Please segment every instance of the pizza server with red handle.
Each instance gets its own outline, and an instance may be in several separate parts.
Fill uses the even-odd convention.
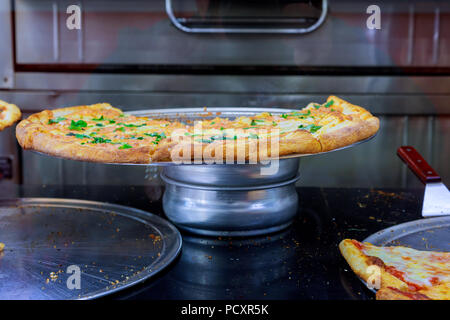
[[[400,146],[397,151],[398,155],[419,178],[425,185],[425,190],[422,211],[422,216],[425,217],[450,215],[450,193],[446,186],[442,182],[441,178],[437,173],[425,160],[415,148],[411,146]]]

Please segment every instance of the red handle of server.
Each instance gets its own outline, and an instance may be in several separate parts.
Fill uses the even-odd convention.
[[[410,146],[402,146],[397,149],[398,155],[421,180],[424,183],[441,181],[441,179],[437,172],[431,167],[414,147]]]

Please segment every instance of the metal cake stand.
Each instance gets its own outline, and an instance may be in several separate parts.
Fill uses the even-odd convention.
[[[150,166],[162,166],[161,178],[165,182],[166,188],[163,198],[163,209],[168,218],[180,228],[197,234],[215,236],[253,236],[278,231],[290,225],[297,213],[298,197],[295,187],[295,183],[299,178],[298,170],[301,157],[319,155],[349,148],[372,139],[375,135],[366,139],[345,147],[326,152],[311,154],[296,154],[279,157],[277,173],[268,175],[260,174],[272,164],[207,164],[203,163],[185,164],[177,164],[169,162],[156,162],[145,164],[132,164],[114,163],[119,165]],[[136,116],[180,121],[185,122],[223,117],[231,119],[242,116],[252,116],[262,112],[268,112],[274,114],[280,114],[297,111],[293,109],[269,108],[210,108],[206,111],[202,108],[175,108],[132,111],[127,113]]]

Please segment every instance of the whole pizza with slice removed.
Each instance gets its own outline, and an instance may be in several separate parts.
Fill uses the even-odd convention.
[[[381,247],[375,246],[369,243],[362,243],[355,240],[345,239],[339,244],[339,248],[342,254],[354,272],[364,281],[374,286],[377,281],[377,277],[379,277],[378,290],[375,297],[380,300],[450,300],[450,252],[426,251],[422,251],[400,246],[391,246]]]
[[[10,104],[1,100],[0,101],[0,131],[12,125],[21,118],[21,113],[19,109],[16,105],[12,104]]]
[[[144,163],[194,159],[211,160],[231,159],[248,161],[254,158],[258,160],[294,154],[307,154],[323,152],[346,146],[372,136],[379,130],[379,119],[363,108],[349,103],[335,96],[330,96],[324,104],[312,103],[299,111],[276,114],[265,112],[251,116],[246,116],[230,119],[211,114],[192,123],[181,119],[177,121],[160,118],[139,117],[127,114],[107,103],[47,110],[32,115],[18,124],[16,131],[17,139],[22,147],[55,156],[78,160],[114,163]]]

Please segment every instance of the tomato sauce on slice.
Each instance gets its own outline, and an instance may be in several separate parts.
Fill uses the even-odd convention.
[[[385,270],[392,275],[397,278],[401,280],[407,284],[410,290],[415,291],[417,291],[423,289],[423,287],[417,284],[405,280],[404,276],[404,272],[397,270],[395,267],[391,266],[385,266]]]
[[[355,240],[351,240],[354,245],[360,250],[362,251],[363,249],[363,247],[361,243]]]
[[[387,287],[394,291],[407,297],[408,297],[413,300],[430,300],[430,298],[423,294],[419,293],[411,293],[399,290],[399,289],[392,287]]]
[[[440,281],[438,277],[433,277],[430,279],[430,283],[433,285],[438,285]]]

